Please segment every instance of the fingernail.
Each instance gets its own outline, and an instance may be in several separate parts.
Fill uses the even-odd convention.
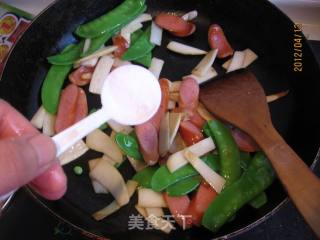
[[[38,161],[39,166],[44,166],[51,162],[55,160],[56,150],[55,146],[51,138],[47,136],[42,134],[38,134],[30,139],[29,142],[31,144],[35,151],[37,155]]]

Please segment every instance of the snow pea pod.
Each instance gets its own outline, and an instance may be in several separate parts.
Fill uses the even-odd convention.
[[[140,58],[133,60],[134,62],[139,63],[146,67],[150,67],[152,58],[152,54],[153,53],[149,52],[147,54]]]
[[[148,27],[138,38],[137,40],[133,42],[129,48],[122,56],[122,60],[131,61],[138,59],[145,56],[147,53],[151,52],[155,45],[150,42],[150,39],[151,27]]]
[[[52,114],[56,114],[57,111],[60,98],[61,89],[66,78],[72,67],[72,63],[71,65],[55,65],[51,66],[47,74],[42,86],[41,91],[41,98],[43,106],[48,113]],[[71,47],[73,46],[69,45],[61,52],[64,53],[68,52],[73,48]]]
[[[220,158],[220,163],[221,167],[220,172],[222,176],[226,179],[225,187],[229,185],[235,181],[239,178],[241,174],[240,161],[240,152],[235,141],[232,136],[229,129],[223,125],[220,121],[215,119],[208,121],[208,125],[211,133],[211,138],[212,136],[215,143],[216,143]]]
[[[75,32],[79,36],[85,38],[94,38],[108,32],[112,32],[114,29],[118,29],[127,24],[143,12],[144,12],[146,8],[145,4],[145,0],[125,0],[124,2],[112,10],[105,14],[89,22],[78,27]]]
[[[198,174],[197,176],[190,177],[182,180],[174,184],[169,186],[166,190],[169,196],[183,196],[193,191],[199,186],[201,181],[201,178]]]
[[[128,156],[140,161],[144,160],[143,159],[139,149],[138,141],[132,136],[124,134],[119,132],[115,136],[115,140],[120,149]]]
[[[215,199],[210,205],[206,211],[202,219],[202,225],[214,232],[218,231],[221,226],[225,223],[243,206],[254,198],[260,193],[266,189],[271,184],[275,177],[275,174],[267,158],[263,153],[259,152],[254,157],[247,171],[244,172],[240,179],[230,185],[223,190]]]
[[[138,172],[134,175],[133,180],[139,183],[139,187],[140,186],[147,188],[151,188],[151,180],[154,174],[158,168],[159,167],[147,167],[142,170]]]
[[[267,196],[265,192],[263,192],[261,193],[249,202],[250,206],[251,206],[256,209],[260,208],[261,207],[265,204],[267,203]]]
[[[161,166],[154,175],[151,182],[152,189],[155,191],[162,191],[164,190],[171,185],[176,183],[184,179],[198,175],[199,175],[197,171],[189,164],[188,164],[183,167],[172,173],[169,170],[166,165]],[[208,166],[214,170],[215,168],[216,163],[212,163],[215,161],[218,162],[219,160],[218,156],[211,154],[207,154],[213,156],[209,156],[201,157],[201,158]]]
[[[70,65],[74,63],[80,56],[83,50],[84,44],[84,39],[77,44],[72,44],[68,46],[67,46],[66,50],[58,54],[51,56],[47,57],[47,59],[51,64],[56,65]]]

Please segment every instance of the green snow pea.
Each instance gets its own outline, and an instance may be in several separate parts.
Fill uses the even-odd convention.
[[[218,231],[221,226],[225,223],[243,206],[250,201],[267,188],[271,184],[275,177],[275,174],[268,160],[264,154],[259,151],[254,157],[249,167],[238,180],[227,187],[220,193],[210,205],[206,211],[202,219],[202,225],[208,229],[214,232]]]
[[[140,186],[147,188],[151,188],[151,180],[155,172],[157,171],[158,167],[147,167],[138,172],[134,175],[133,180],[139,183],[139,187]]]
[[[266,204],[268,200],[267,201],[267,196],[265,192],[263,192],[261,193],[249,202],[250,206],[251,206],[256,209],[260,208],[261,207],[265,204]]]
[[[179,169],[172,173],[169,170],[166,165],[161,166],[154,175],[151,182],[152,189],[155,191],[162,191],[171,185],[176,183],[184,179],[194,176],[199,175],[199,173],[189,164],[187,164]],[[207,156],[201,157],[201,158],[208,166],[214,170],[217,164],[212,162],[216,161],[217,163],[219,160],[218,155],[208,154],[213,156]]]
[[[232,136],[228,128],[219,121],[217,119],[208,121],[208,125],[210,130],[211,136],[216,144],[219,153],[221,169],[220,170],[221,175],[226,179],[225,187],[229,185],[235,181],[239,178],[241,174],[240,161],[240,152],[235,141]]]
[[[133,60],[134,62],[139,63],[146,67],[150,67],[152,58],[152,54],[153,53],[149,52],[147,54],[140,58]]]
[[[190,177],[182,180],[174,184],[169,186],[166,190],[169,196],[183,196],[193,191],[199,186],[201,181],[201,177],[199,175],[195,175],[197,176]]]
[[[138,59],[145,56],[147,53],[151,52],[155,45],[150,42],[150,39],[151,27],[148,27],[143,34],[140,35],[131,45],[127,51],[123,54],[121,58],[122,60],[131,61]]]
[[[65,49],[66,50],[56,55],[51,56],[47,57],[48,62],[49,62],[54,65],[72,65],[80,56],[83,50],[84,44],[84,40],[83,40],[79,42],[80,43],[68,45]]]
[[[119,147],[126,155],[135,159],[141,161],[143,160],[142,156],[139,150],[139,146],[137,140],[133,137],[129,135],[124,134],[119,132],[119,133],[116,134],[115,139],[116,142]]]
[[[139,15],[146,10],[145,0],[125,0],[124,2],[112,10],[105,14],[89,22],[78,27],[75,32],[79,36],[85,38],[94,38],[100,36],[105,33],[114,31],[114,29],[119,29],[130,22]]]

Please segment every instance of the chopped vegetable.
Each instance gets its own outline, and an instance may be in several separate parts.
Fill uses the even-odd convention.
[[[249,202],[249,203],[252,207],[256,209],[260,208],[267,203],[267,196],[265,192],[262,192]]]
[[[137,63],[141,64],[146,67],[150,67],[152,59],[152,54],[153,53],[149,52],[147,53],[143,56],[134,60],[133,61]]]
[[[55,133],[55,128],[56,116],[49,113],[47,111],[44,116],[43,123],[43,127],[42,132],[47,135],[49,136],[53,136]]]
[[[174,52],[179,53],[185,55],[202,55],[207,54],[207,52],[203,50],[190,46],[180,43],[174,41],[170,41],[168,45],[167,46],[168,49]]]
[[[208,39],[211,49],[218,49],[218,58],[224,58],[232,55],[234,51],[227,40],[221,27],[217,24],[212,24],[209,29],[208,34]]]
[[[230,72],[243,68],[243,64],[245,56],[245,54],[243,52],[239,51],[235,51],[232,59],[227,70],[227,73]]]
[[[203,140],[204,137],[200,129],[190,121],[184,121],[180,122],[179,132],[182,138],[188,147],[189,146],[194,145],[194,144],[199,142],[199,141]]]
[[[147,218],[147,215],[146,208],[140,207],[139,205],[135,205],[135,207],[139,214],[143,216],[145,218]]]
[[[147,167],[147,164],[145,162],[136,160],[132,158],[127,156],[128,160],[133,168],[134,168],[136,172],[138,172],[142,170]]]
[[[199,103],[197,108],[197,112],[199,113],[201,117],[207,121],[214,119],[214,116],[204,107],[202,103]]]
[[[138,204],[139,206],[148,208],[149,207],[167,207],[167,206],[163,198],[162,194],[154,191],[150,189],[144,188],[140,188],[138,191]]]
[[[120,36],[128,43],[130,43],[131,38],[131,34],[136,31],[142,28],[144,26],[140,23],[142,22],[136,21],[135,20],[129,23],[129,24],[122,28],[120,32]]]
[[[190,21],[194,19],[198,16],[198,12],[196,10],[192,10],[194,11],[191,11],[183,15],[181,18],[186,21]]]
[[[50,68],[43,83],[41,90],[41,98],[43,106],[47,112],[51,113],[52,114],[56,114],[57,111],[60,98],[61,89],[63,85],[65,79],[72,67],[72,65],[68,65],[62,66],[54,65],[50,67]]]
[[[168,105],[167,111],[168,110],[172,110],[176,108],[176,102],[171,100],[169,100]]]
[[[159,79],[161,72],[162,69],[164,64],[164,61],[160,59],[153,57],[151,61],[150,68],[149,66],[149,71],[153,73],[156,78]]]
[[[86,38],[88,39],[85,39],[83,48],[82,53],[85,54],[88,50],[90,47],[91,43],[91,39],[90,38]]]
[[[87,61],[93,59],[106,56],[109,55],[118,49],[118,47],[116,46],[107,46],[97,51],[92,54],[82,58],[76,61],[75,64],[83,65],[82,64],[82,63]]]
[[[171,173],[172,172],[173,172],[180,168],[188,163],[184,155],[185,150],[187,149],[197,156],[202,156],[206,154],[215,149],[215,145],[210,137],[209,137],[185,149],[180,151],[173,154],[169,157],[167,162],[167,166]]]
[[[114,201],[104,208],[96,212],[92,215],[95,220],[99,221],[110,215],[120,209],[121,205],[116,201]],[[128,180],[126,184],[126,188],[129,196],[129,198],[131,198],[135,191],[138,185],[137,182],[130,180]]]
[[[96,166],[90,173],[90,177],[95,180],[101,183],[113,196],[116,200],[119,205],[122,206],[128,203],[129,201],[129,194],[122,176],[121,175],[118,170],[107,161],[99,161]]]
[[[89,149],[85,143],[81,140],[80,140],[67,150],[59,156],[59,160],[61,165],[64,165],[78,158],[88,151]]]
[[[92,67],[80,66],[80,67],[71,73],[70,73],[68,77],[71,83],[72,83],[78,86],[82,86],[87,85],[90,81],[92,77],[92,73],[94,72],[94,68]]]
[[[170,132],[169,125],[169,112],[167,112],[165,116],[162,119],[160,123],[159,136],[159,153],[161,157],[165,156],[169,150],[169,130]]]
[[[178,132],[171,145],[170,144],[169,152],[172,154],[182,150],[185,148],[186,148],[186,146],[184,142],[179,133],[180,132]]]
[[[139,146],[137,140],[133,137],[129,135],[124,134],[119,132],[115,136],[115,141],[120,149],[124,152],[124,154],[133,158],[136,160],[142,161],[143,159],[141,154],[139,150]]]
[[[180,87],[182,82],[180,81],[173,81],[175,82],[170,82],[169,87],[170,94],[172,92],[178,92],[180,91]]]
[[[187,178],[180,181],[172,185],[168,186],[168,187],[166,191],[167,192],[169,196],[183,196],[188,194],[193,191],[199,186],[201,181],[201,177],[197,176],[192,177],[188,178]]]
[[[161,28],[154,22],[153,21],[151,27],[150,42],[158,46],[161,46],[162,39],[162,35],[163,31],[162,28]]]
[[[146,218],[146,219],[154,228],[163,231],[163,232],[168,234],[172,231],[171,230],[175,229],[171,222],[167,220],[157,217],[153,215],[151,215]]]
[[[146,30],[140,35],[136,41],[134,41],[127,51],[122,55],[122,60],[125,60],[130,61],[138,59],[144,56],[148,53],[151,52],[155,45],[150,42],[150,37],[151,29],[150,27]]]
[[[213,63],[216,58],[218,51],[218,49],[214,49],[210,51],[209,51],[206,55],[192,71],[192,74],[196,75],[200,77],[206,76]]]
[[[92,180],[91,182],[95,193],[98,194],[105,194],[109,193],[107,189],[97,181],[96,180]]]
[[[141,186],[145,188],[151,188],[151,181],[154,174],[158,168],[156,167],[147,167],[143,169],[135,174],[133,178],[134,181],[138,182],[139,186]]]
[[[172,144],[178,132],[180,124],[182,118],[182,114],[180,113],[176,113],[173,112],[169,113],[169,147]]]
[[[217,193],[220,193],[224,186],[226,182],[224,178],[219,175],[215,172],[199,158],[189,150],[185,150],[185,156],[186,158],[190,163],[200,174],[214,189]]]
[[[180,101],[179,100],[179,96],[181,95],[177,92],[171,92],[169,96],[170,100],[176,102]]]
[[[77,166],[74,167],[73,170],[76,175],[82,175],[83,171],[83,168],[82,167],[77,165]]]
[[[169,187],[170,186],[179,182],[187,178],[188,178],[199,175],[197,171],[189,164],[187,164],[176,171],[172,173],[170,173],[170,172],[166,165],[161,166],[155,173],[152,178],[151,185],[153,190],[158,191],[162,191]],[[212,170],[217,171],[218,167],[217,165],[219,162],[219,158],[215,155],[209,154],[207,155],[202,157],[203,160]]]
[[[81,67],[79,66],[91,67],[95,67],[99,59],[97,56],[96,58],[92,58],[87,60],[80,63],[74,63],[73,67],[76,68]]]
[[[268,103],[275,101],[285,96],[289,93],[289,90],[285,91],[283,91],[275,94],[269,95],[266,97]]]
[[[187,195],[179,197],[172,197],[170,196],[166,193],[164,193],[164,198],[166,202],[171,213],[175,219],[176,222],[184,229],[191,227],[191,222],[189,218],[186,214],[187,211],[190,203],[190,200],[188,196]]]
[[[40,106],[36,113],[34,115],[31,120],[31,124],[35,127],[39,129],[41,129],[43,127],[43,123],[46,112],[43,106]]]
[[[148,217],[152,215],[158,217],[162,217],[164,216],[164,212],[163,212],[162,208],[157,207],[155,208],[145,208]]]
[[[193,34],[196,29],[196,26],[192,23],[189,22],[178,16],[168,13],[166,13],[162,12],[156,16],[155,21],[158,26],[168,31],[172,34],[176,36],[183,37],[189,36],[189,35]]]
[[[226,179],[225,185],[227,186],[231,184],[239,178],[241,174],[240,163],[240,153],[236,143],[231,134],[228,128],[224,126],[221,122],[215,119],[208,122],[209,130],[210,128],[211,135],[214,139],[218,150],[221,161],[221,168],[220,173]],[[219,192],[221,191],[216,191]]]
[[[89,148],[99,152],[101,152],[108,156],[113,160],[118,163],[124,162],[123,161],[123,157],[121,152],[115,142],[113,142],[111,138],[106,134],[100,130],[96,129],[88,135],[86,139],[86,143]]]
[[[241,67],[245,68],[247,67],[259,57],[250,49],[245,49],[243,52],[245,53],[245,57],[243,62],[243,66]]]
[[[99,61],[93,73],[89,88],[89,92],[96,94],[101,94],[101,89],[102,91],[103,84],[106,78],[109,74],[110,72],[114,61],[112,57],[110,56],[103,56]]]
[[[211,231],[215,232],[235,214],[239,209],[256,196],[263,191],[271,184],[275,177],[275,174],[270,164],[265,155],[261,153],[257,153],[254,157],[252,162],[249,168],[241,177],[241,178],[229,186],[220,193],[210,205],[206,211],[203,217],[202,221],[202,225]]]
[[[210,67],[208,71],[204,76],[200,76],[202,77],[193,74],[182,77],[184,78],[182,79],[187,78],[192,78],[196,80],[198,84],[201,84],[217,76],[218,74],[214,68],[212,66],[211,69]]]
[[[217,196],[217,192],[208,184],[204,182],[202,182],[196,193],[192,198],[189,206],[186,212],[186,215],[190,215],[192,220],[192,224],[197,225],[195,226],[200,226],[202,218],[205,212],[211,203],[216,197]]]
[[[84,41],[82,41],[77,44],[72,44],[67,46],[68,49],[64,51],[63,51],[59,54],[52,56],[51,56],[47,58],[48,62],[54,65],[72,65],[74,61],[78,59],[82,52],[84,45]]]
[[[78,27],[75,32],[79,36],[85,38],[94,38],[109,32],[113,32],[113,30],[125,25],[130,22],[143,12],[145,11],[145,0],[126,0],[114,9],[103,15],[89,22]]]
[[[108,124],[111,128],[114,131],[118,133],[120,132],[121,133],[128,134],[132,132],[133,130],[133,128],[129,126],[123,125],[113,120],[109,120],[108,123]]]

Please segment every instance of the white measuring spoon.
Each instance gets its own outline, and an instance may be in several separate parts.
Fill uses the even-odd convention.
[[[125,65],[114,70],[109,74],[104,83],[101,93],[102,108],[94,113],[56,135],[52,138],[57,147],[57,156],[59,156],[65,151],[77,142],[104,123],[111,119],[125,125],[137,125],[145,122],[153,116],[159,108],[161,99],[161,90],[158,81],[151,72],[144,68],[136,65]]]

